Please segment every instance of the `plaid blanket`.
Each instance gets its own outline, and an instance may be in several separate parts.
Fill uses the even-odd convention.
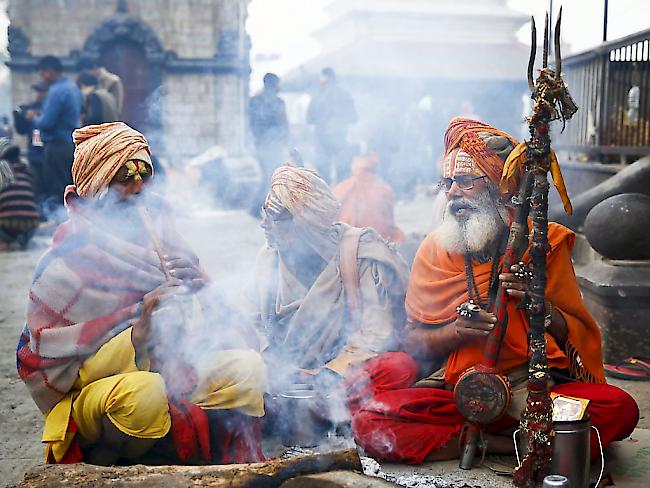
[[[81,364],[106,342],[129,326],[139,315],[143,296],[165,282],[165,277],[159,266],[159,261],[133,209],[120,215],[104,216],[79,200],[68,205],[69,220],[61,225],[55,233],[52,245],[37,265],[29,294],[27,323],[20,338],[17,350],[17,370],[39,408],[45,413],[69,392],[75,381]],[[146,205],[155,224],[161,231],[166,249],[178,249],[178,243],[169,244],[169,236],[165,234],[165,205],[160,199],[154,208]],[[193,255],[185,249],[183,255]]]

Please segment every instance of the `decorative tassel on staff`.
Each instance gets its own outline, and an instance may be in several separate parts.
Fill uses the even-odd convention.
[[[543,65],[536,80],[532,77],[536,50],[536,30],[533,18],[531,53],[528,68],[528,79],[534,103],[532,115],[528,119],[531,138],[517,147],[510,156],[504,168],[502,185],[506,186],[512,177],[523,170],[533,174],[533,183],[530,199],[530,215],[532,222],[530,295],[528,304],[529,318],[529,339],[530,349],[527,404],[520,421],[520,428],[524,432],[527,443],[527,452],[522,463],[515,472],[514,479],[516,485],[521,488],[534,486],[535,480],[545,474],[548,469],[553,449],[552,403],[549,394],[548,369],[546,353],[545,330],[546,257],[549,250],[548,235],[548,213],[549,171],[562,200],[566,212],[570,214],[572,210],[556,157],[550,146],[549,126],[551,121],[560,120],[564,122],[572,117],[578,109],[570,95],[561,75],[560,29],[562,9],[560,9],[555,31],[555,69],[548,68],[549,28],[549,18],[546,14],[543,50]]]

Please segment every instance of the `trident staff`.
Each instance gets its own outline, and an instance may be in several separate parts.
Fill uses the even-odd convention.
[[[533,184],[530,199],[530,212],[532,223],[531,258],[528,306],[529,316],[529,364],[527,405],[521,417],[520,425],[525,434],[527,443],[527,454],[515,473],[515,484],[519,487],[533,486],[537,477],[544,474],[548,468],[553,448],[552,402],[549,393],[549,378],[546,351],[545,327],[549,315],[545,307],[546,269],[546,257],[549,250],[548,233],[548,195],[549,189],[548,174],[550,170],[555,185],[562,199],[566,212],[571,213],[571,207],[556,157],[550,146],[549,126],[553,120],[562,120],[563,124],[574,115],[578,108],[573,101],[561,76],[560,30],[562,9],[560,9],[555,30],[555,70],[548,67],[549,33],[549,18],[546,14],[543,49],[543,65],[536,80],[532,79],[536,49],[536,27],[532,18],[531,54],[528,67],[528,78],[534,102],[532,115],[528,119],[531,138],[525,144],[525,169],[533,174]],[[517,173],[519,163],[515,160],[504,166],[504,183]]]

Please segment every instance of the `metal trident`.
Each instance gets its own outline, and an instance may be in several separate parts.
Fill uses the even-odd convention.
[[[549,377],[546,353],[545,322],[546,259],[550,249],[548,238],[548,195],[549,189],[548,172],[550,171],[561,195],[567,196],[557,160],[551,148],[549,125],[551,121],[560,119],[565,123],[578,109],[570,95],[561,75],[560,28],[562,10],[560,9],[555,31],[555,70],[548,67],[549,19],[546,13],[543,53],[543,64],[537,79],[533,81],[533,71],[536,49],[536,30],[533,18],[532,23],[532,39],[531,54],[528,67],[528,79],[534,102],[533,111],[528,120],[531,138],[526,142],[526,160],[523,168],[533,176],[532,190],[529,197],[532,226],[530,251],[532,275],[529,284],[528,312],[529,316],[529,367],[527,404],[520,420],[520,427],[526,438],[527,452],[521,464],[514,473],[514,483],[520,488],[535,486],[536,479],[544,476],[548,471],[553,450],[552,404],[549,393],[548,381]]]
[[[575,114],[578,108],[571,96],[561,76],[562,65],[560,36],[561,26],[562,8],[560,8],[554,32],[554,43],[555,65],[553,70],[548,65],[549,39],[549,16],[546,12],[544,35],[542,68],[536,81],[534,77],[534,68],[537,46],[537,35],[535,21],[531,16],[532,27],[531,32],[531,49],[527,73],[529,86],[536,104],[542,104],[541,110],[549,112],[550,120],[562,119],[563,123],[563,131],[565,122]]]

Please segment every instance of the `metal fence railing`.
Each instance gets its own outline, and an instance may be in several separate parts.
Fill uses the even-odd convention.
[[[612,42],[605,43],[595,49],[566,58],[563,62],[563,76],[580,110],[567,126],[564,133],[555,137],[557,148],[576,154],[586,154],[603,162],[628,161],[632,158],[650,154],[650,29]]]

